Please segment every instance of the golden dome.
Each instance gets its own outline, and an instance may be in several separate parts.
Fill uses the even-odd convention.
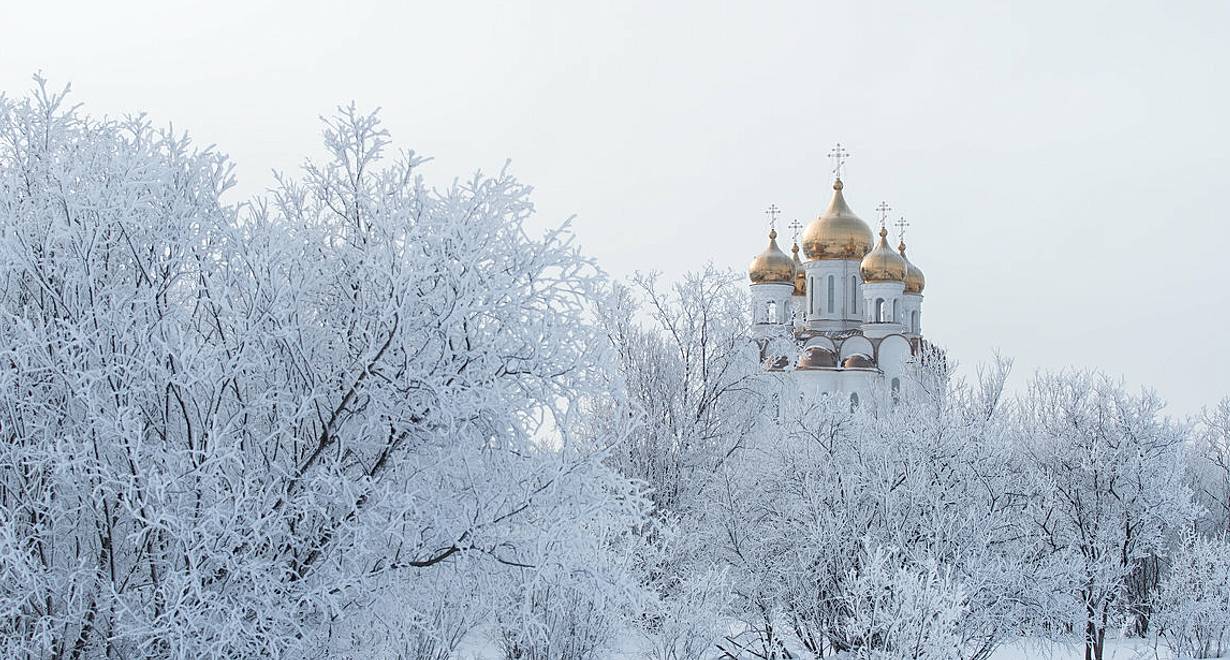
[[[838,178],[833,185],[834,193],[826,210],[808,225],[803,234],[802,247],[805,255],[810,259],[860,259],[872,249],[873,235],[868,225],[855,215],[846,203],[842,192],[844,185]]]
[[[881,282],[904,282],[907,270],[907,265],[905,259],[890,248],[886,242],[887,230],[881,227],[879,241],[875,248],[864,257],[860,265],[860,269],[863,280],[868,283]]]
[[[797,241],[792,244],[792,259],[796,270],[796,274],[794,284],[794,296],[805,296],[805,272],[799,256],[800,249]]]
[[[898,247],[899,254],[906,261],[907,267],[907,272],[904,280],[905,286],[905,293],[921,294],[925,286],[925,278],[922,271],[907,258],[906,253],[906,247],[903,240],[901,240]]]
[[[760,254],[753,259],[749,267],[749,278],[753,284],[778,283],[793,284],[795,279],[795,266],[791,258],[781,251],[776,242],[777,232],[771,229],[769,236],[769,246]]]

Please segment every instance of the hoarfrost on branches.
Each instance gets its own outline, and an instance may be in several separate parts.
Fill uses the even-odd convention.
[[[595,451],[580,451],[572,436],[582,401],[601,394],[603,355],[584,310],[603,282],[595,264],[580,255],[566,226],[535,239],[525,232],[530,190],[505,170],[431,189],[419,172],[424,159],[411,152],[389,157],[389,137],[375,117],[347,107],[325,121],[326,160],[306,163],[301,180],[282,175],[270,195],[236,207],[219,201],[233,181],[226,158],[139,118],[91,119],[40,82],[32,98],[0,100],[0,546],[6,551],[0,613],[4,657],[135,656],[207,657],[392,652],[441,658],[519,582],[518,573],[551,564],[564,576],[580,542],[590,554],[605,552],[645,514],[641,488],[602,464],[603,437]],[[599,576],[587,588],[606,588]]]
[[[1221,657],[1230,651],[1230,543],[1224,538],[1205,538],[1189,533],[1172,557],[1172,567],[1156,593],[1156,624],[1162,637],[1168,641],[1172,650],[1180,657],[1201,658]]]

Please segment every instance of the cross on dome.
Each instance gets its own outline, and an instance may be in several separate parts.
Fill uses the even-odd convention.
[[[836,180],[840,180],[844,164],[850,154],[838,141],[833,149],[829,152],[828,156],[834,163],[833,172]]]
[[[875,208],[880,214],[880,223],[882,228],[884,228],[886,224],[888,215],[892,208],[884,200]]]
[[[910,225],[903,216],[900,216],[898,220],[894,225],[898,229],[899,240],[903,241],[905,229]]]
[[[776,221],[777,217],[780,213],[780,209],[774,204],[771,204],[765,212],[765,214],[769,216],[770,220],[770,228],[775,230]]]
[[[796,243],[798,238],[799,233],[803,226],[796,217],[790,224],[788,228],[792,230],[793,234],[793,239]]]

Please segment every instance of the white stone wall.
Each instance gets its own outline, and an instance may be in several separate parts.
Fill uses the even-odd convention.
[[[905,336],[898,334],[885,336],[881,341],[877,350],[877,365],[884,375],[885,382],[889,382],[893,377],[901,377],[905,375],[908,363],[912,358],[910,342]]]
[[[860,405],[865,405],[876,390],[876,385],[879,381],[880,374],[873,370],[800,370],[791,373],[798,384],[798,391],[805,401],[818,401],[821,396],[832,396],[839,397],[843,403],[855,396]]]
[[[814,260],[805,263],[807,296],[807,323],[809,327],[825,330],[836,330],[856,328],[861,320],[862,306],[860,293],[861,279],[859,272],[859,260]]]
[[[751,314],[753,327],[768,325],[781,325],[790,323],[793,315],[792,307],[793,285],[780,283],[761,283],[750,285]]]
[[[863,284],[864,311],[862,329],[868,337],[877,338],[891,334],[904,332],[905,328],[901,321],[904,310],[904,284],[900,282],[875,282]]]

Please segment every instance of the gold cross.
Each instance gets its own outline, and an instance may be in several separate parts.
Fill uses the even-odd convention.
[[[793,238],[796,243],[800,231],[803,226],[796,217],[789,226],[793,233]]]
[[[834,163],[833,173],[836,179],[840,179],[843,167],[850,154],[838,141],[833,149],[829,152],[828,156]]]
[[[880,214],[880,221],[881,227],[885,226],[889,212],[893,209],[884,201],[883,201],[875,208]]]
[[[765,214],[769,216],[770,220],[770,228],[775,230],[776,218],[780,214],[780,210],[775,204],[771,204],[765,212]]]
[[[904,241],[904,232],[906,228],[910,225],[903,216],[898,218],[900,219],[893,225],[897,228],[899,236],[899,240]]]

